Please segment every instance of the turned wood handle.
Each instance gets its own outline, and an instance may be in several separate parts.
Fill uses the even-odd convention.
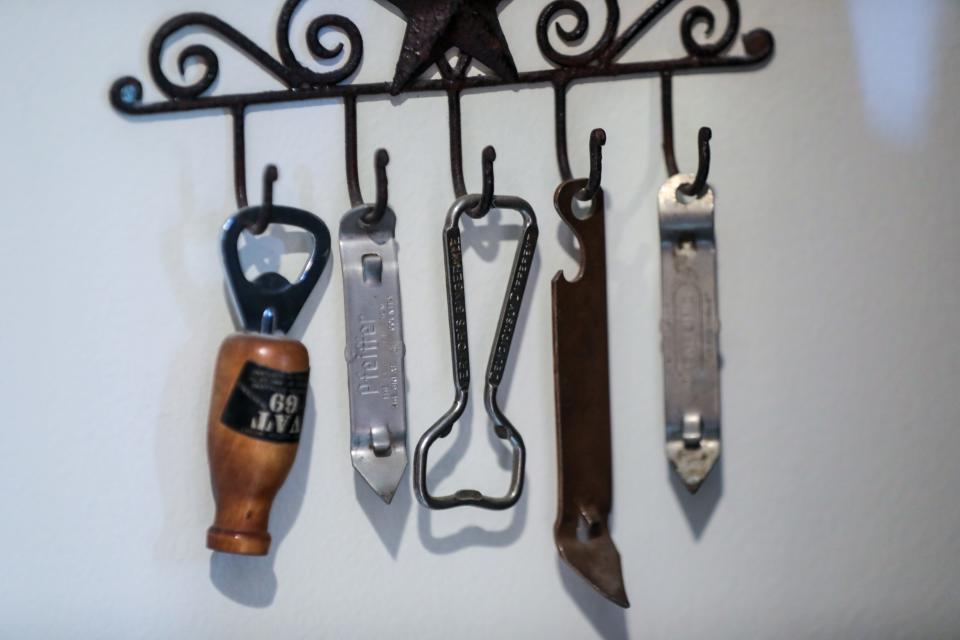
[[[208,425],[208,453],[216,510],[215,519],[207,534],[207,546],[217,551],[247,555],[267,555],[271,541],[268,524],[271,506],[294,462],[302,429],[309,370],[308,352],[301,342],[263,335],[236,334],[227,338],[221,346],[216,367]]]

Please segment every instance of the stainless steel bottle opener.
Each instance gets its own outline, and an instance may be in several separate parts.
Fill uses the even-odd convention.
[[[456,200],[448,215],[443,234],[452,361],[455,395],[452,406],[421,438],[415,450],[413,469],[414,491],[421,504],[432,509],[445,509],[463,506],[470,506],[494,510],[503,510],[513,507],[520,499],[524,481],[526,450],[521,436],[500,409],[497,395],[506,367],[539,235],[535,213],[529,204],[520,198],[507,196],[493,196],[491,204],[493,208],[517,211],[523,220],[522,234],[517,248],[493,346],[489,358],[484,391],[484,406],[493,424],[495,435],[509,443],[514,451],[510,488],[503,496],[486,496],[475,490],[467,489],[443,497],[431,494],[427,485],[427,465],[429,450],[438,439],[447,437],[466,409],[470,386],[470,369],[465,286],[463,268],[460,220],[462,216],[483,217],[491,207],[483,207],[481,195],[466,195]]]
[[[342,219],[339,239],[344,290],[346,339],[345,357],[347,362],[351,426],[351,455],[355,469],[386,503],[390,503],[403,475],[407,462],[404,357],[399,275],[395,237],[396,215],[387,206],[378,220],[374,205],[362,205],[347,212]]]
[[[716,250],[714,228],[714,194],[709,188],[699,197],[683,197],[677,192],[680,187],[694,182],[693,175],[674,175],[659,191],[659,207],[662,257],[662,322],[667,456],[689,491],[696,492],[709,474],[720,454],[720,422],[719,325],[717,291]]]

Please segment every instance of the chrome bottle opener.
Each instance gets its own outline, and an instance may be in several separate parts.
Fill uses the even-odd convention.
[[[347,363],[351,426],[351,455],[354,467],[378,495],[389,505],[402,478],[407,463],[404,355],[399,276],[395,236],[396,216],[389,207],[362,205],[347,212],[341,220],[339,240],[344,290],[346,338],[345,356]]]
[[[511,509],[520,498],[523,486],[526,453],[522,438],[498,406],[497,392],[505,370],[539,234],[536,218],[531,206],[521,198],[494,195],[485,207],[481,195],[465,195],[456,200],[448,215],[444,230],[445,265],[455,397],[453,405],[421,438],[415,450],[413,472],[415,494],[422,505],[432,509],[444,509],[462,506],[471,506],[495,510]],[[437,439],[447,437],[467,406],[470,383],[470,367],[461,237],[459,222],[464,213],[478,219],[484,217],[490,208],[514,210],[523,217],[523,229],[515,257],[487,369],[484,399],[485,408],[493,423],[496,435],[513,446],[513,459],[511,483],[508,492],[500,497],[488,497],[475,490],[461,490],[449,496],[431,496],[427,486],[427,464],[429,449]]]
[[[687,197],[680,194],[680,189],[695,182],[695,176],[678,174],[670,178],[659,191],[659,208],[662,258],[662,322],[666,434],[666,450],[668,458],[690,492],[697,492],[720,455],[720,394],[719,329],[714,212],[715,198],[708,186],[701,195]]]

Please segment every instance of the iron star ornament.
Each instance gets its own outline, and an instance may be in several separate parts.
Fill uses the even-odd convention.
[[[498,19],[498,7],[508,0],[384,0],[402,12],[407,23],[406,31],[391,90],[392,94],[396,95],[450,49],[456,47],[463,54],[470,56],[486,66],[501,79],[515,81],[519,78],[516,67]]]

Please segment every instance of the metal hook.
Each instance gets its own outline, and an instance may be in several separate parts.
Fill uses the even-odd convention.
[[[377,225],[382,220],[386,210],[388,202],[388,180],[386,171],[386,167],[390,160],[388,152],[384,149],[379,149],[375,155],[376,195],[376,199],[374,207],[360,218],[364,224],[373,225]]]
[[[233,122],[234,164],[234,181],[235,195],[238,209],[244,209],[248,207],[248,202],[246,190],[245,141],[245,109],[241,106],[237,106],[231,110]]]
[[[348,189],[352,207],[358,207],[365,203],[360,189],[357,156],[357,103],[356,96],[345,96],[344,100],[345,112],[345,141],[347,180]],[[374,207],[360,218],[365,225],[377,225],[382,220],[388,205],[388,184],[386,168],[390,160],[389,155],[385,149],[378,149],[375,155],[376,199]]]
[[[451,157],[451,171],[456,198],[461,198],[467,195],[463,168],[462,135],[460,96],[460,91],[448,91],[449,124]],[[473,207],[465,211],[468,216],[475,219],[483,218],[493,206],[495,183],[493,165],[497,157],[494,147],[488,146],[482,151],[482,189],[479,202]]]
[[[672,75],[668,72],[663,72],[661,77],[662,120],[663,128],[663,149],[668,175],[672,177],[680,173],[676,160],[675,152],[673,122]],[[712,130],[708,127],[702,127],[698,133],[699,155],[699,166],[694,182],[682,185],[679,190],[683,195],[699,198],[705,196],[711,161],[710,141],[712,137]]]
[[[263,176],[263,202],[255,221],[247,227],[247,231],[255,235],[261,235],[267,228],[271,222],[273,205],[273,193],[274,183],[278,180],[279,174],[277,167],[271,163],[265,168]]]
[[[483,217],[489,212],[493,205],[495,188],[494,165],[497,155],[494,146],[488,146],[483,150],[482,157],[482,189],[480,200],[476,206],[466,211],[467,215],[474,219],[478,219]]]
[[[678,190],[684,195],[692,197],[701,198],[706,192],[711,162],[711,152],[710,141],[712,137],[712,130],[708,127],[701,127],[698,134],[699,156],[698,170],[694,182],[689,184],[682,185]]]
[[[591,201],[597,194],[601,188],[602,170],[602,148],[606,143],[607,139],[605,131],[601,128],[597,128],[592,131],[590,139],[590,174],[587,184],[582,190],[575,194],[576,198],[581,201]]]

